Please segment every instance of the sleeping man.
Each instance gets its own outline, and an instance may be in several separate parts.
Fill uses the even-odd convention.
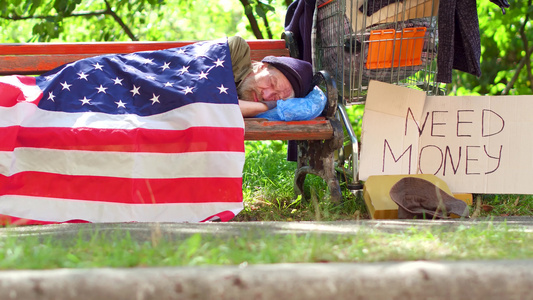
[[[261,114],[273,109],[277,107],[278,100],[285,100],[293,98],[305,99],[313,91],[312,80],[313,72],[311,64],[305,61],[289,57],[283,57],[267,56],[260,62],[254,61],[253,63],[250,58],[250,49],[245,40],[240,37],[230,37],[228,40],[232,62],[233,72],[239,98],[239,106],[244,117],[262,116]]]

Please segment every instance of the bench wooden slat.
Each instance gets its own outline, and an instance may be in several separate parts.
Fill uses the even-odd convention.
[[[52,54],[96,54],[119,53],[127,53],[139,51],[145,51],[158,50],[176,47],[180,47],[194,43],[199,41],[182,41],[178,42],[112,42],[72,43],[25,43],[21,44],[13,43],[9,43],[1,44],[0,51],[0,55],[10,55],[14,54],[21,55]],[[285,40],[247,40],[251,50],[276,50],[283,49],[289,51],[285,47]]]
[[[0,75],[21,74],[21,75],[32,74],[40,74],[62,65],[68,63],[81,59],[102,54],[119,53],[128,53],[142,51],[151,51],[184,46],[195,42],[193,41],[186,41],[184,42],[117,42],[83,43],[39,43],[17,44],[3,44],[0,48]],[[282,56],[289,56],[289,51],[285,47],[285,40],[254,40],[247,41],[250,46],[252,60],[260,60],[269,55]]]
[[[328,120],[323,117],[319,117],[308,121],[291,121],[287,122],[279,121],[268,121],[264,119],[252,118],[245,118],[245,140],[326,140],[332,138],[333,134],[333,128]]]
[[[60,66],[77,60],[93,56],[93,54],[58,54],[54,55],[45,55],[11,56],[3,56],[0,65],[0,75],[13,75],[11,74],[26,75],[41,74]]]
[[[27,75],[40,74],[65,64],[81,59],[98,55],[96,54],[56,54],[52,55],[38,55],[16,56],[3,56],[0,62],[0,75],[9,75],[14,74]],[[270,55],[281,56],[288,56],[288,51],[280,50],[275,51],[269,50],[256,50],[251,52],[251,59],[260,61],[266,56]]]

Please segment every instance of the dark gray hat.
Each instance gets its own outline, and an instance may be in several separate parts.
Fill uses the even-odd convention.
[[[469,211],[466,203],[453,197],[429,181],[420,178],[412,177],[405,177],[398,181],[391,189],[389,194],[392,200],[399,206],[398,213],[398,218],[404,219],[423,218],[439,218],[443,219],[450,218],[452,213],[461,217],[469,217]]]
[[[262,61],[262,62],[270,64],[284,74],[291,84],[295,93],[295,98],[302,98],[306,96],[312,89],[312,81],[313,73],[312,66],[309,62],[297,59],[290,57],[286,57],[266,56]]]

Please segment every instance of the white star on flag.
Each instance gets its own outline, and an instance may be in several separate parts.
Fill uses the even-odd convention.
[[[119,100],[119,102],[114,102],[117,104],[117,108],[121,108],[119,107],[125,108],[125,103],[121,101],[123,100]]]
[[[87,81],[88,74],[83,73],[85,72],[81,72],[76,75],[79,75],[79,78],[77,79],[83,79]]]
[[[103,65],[101,65],[97,62],[96,64],[93,64],[94,68],[99,70],[103,70],[102,67],[103,69]]]
[[[48,100],[50,100],[54,102],[55,102],[54,97],[55,99],[55,94],[54,96],[53,92],[49,92]]]
[[[227,91],[228,88],[225,88],[223,84],[219,87],[216,87],[220,90],[220,94],[224,93],[227,94],[228,94]]]
[[[185,93],[186,96],[188,93],[193,93],[192,89],[193,88],[188,86],[183,90]]]
[[[145,59],[143,62],[143,64],[154,64],[153,59]]]
[[[181,70],[180,68],[181,75],[182,74],[183,74],[187,72],[188,72],[189,66],[185,67],[184,65]]]
[[[164,72],[165,70],[171,68],[169,67],[170,63],[171,62],[165,62],[163,66],[159,67],[163,69]]]
[[[152,104],[153,106],[156,102],[159,103],[160,103],[159,98],[161,96],[157,95],[157,97],[154,93],[153,96],[150,100],[151,102],[152,100]]]
[[[98,87],[95,88],[98,90],[98,93],[102,93],[106,94],[106,89],[108,88],[106,88],[101,85]]]
[[[65,90],[66,89],[70,91],[70,86],[72,86],[65,81],[64,83],[60,83],[62,86],[62,90]]]
[[[129,91],[132,92],[132,97],[136,95],[134,94],[136,94],[140,95],[139,89],[141,88],[139,87],[135,87],[137,86],[133,85],[133,89]]]
[[[215,63],[216,67],[223,66],[224,61],[219,59],[218,58],[216,62],[215,60]]]
[[[90,104],[90,100],[92,99],[87,99],[84,95],[84,98],[79,100],[82,102],[82,105],[86,104]]]
[[[207,79],[207,77],[208,73],[204,73],[202,70],[201,73],[199,75],[199,79]]]
[[[120,79],[117,77],[113,80],[115,85],[122,85],[122,83],[123,79]]]

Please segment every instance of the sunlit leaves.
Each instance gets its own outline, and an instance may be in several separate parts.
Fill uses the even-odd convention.
[[[276,9],[272,6],[268,4],[266,4],[258,0],[255,6],[255,13],[262,18],[266,18],[268,12],[274,12],[275,10]]]
[[[20,19],[35,19],[26,22],[35,24],[31,30],[32,36],[28,41],[36,41],[47,42],[58,38],[65,33],[65,25],[74,24],[83,32],[85,28],[93,27],[90,40],[122,40],[133,39],[117,21],[119,19],[130,28],[141,28],[142,23],[146,23],[146,15],[154,8],[165,3],[160,0],[99,0],[91,1],[71,0],[28,0],[24,1],[14,0],[0,0],[4,4],[0,16],[0,27],[12,27],[14,21],[26,28],[28,24],[21,24]],[[67,37],[76,35],[78,30],[68,29]]]
[[[217,1],[183,0],[57,0],[0,0],[0,29],[4,33],[0,37],[0,42],[31,42],[36,41],[47,42],[106,41],[151,40],[200,40],[221,38],[226,36],[239,35],[247,39],[255,38],[249,29],[249,24],[244,14],[242,4],[237,0]],[[279,0],[253,0],[251,8],[257,18],[266,14],[270,29],[278,37],[283,29],[283,19],[286,8],[285,1]],[[118,23],[119,18],[131,32],[130,36],[122,25]]]
[[[509,0],[511,7],[507,9],[505,16],[499,7],[488,0],[477,0],[479,18],[482,56],[481,62],[482,76],[479,78],[463,72],[455,72],[453,87],[450,90],[457,95],[475,92],[482,94],[498,95],[509,89],[508,94],[533,94],[532,84],[529,80],[531,70],[526,67],[522,68],[517,79],[513,81],[513,75],[517,72],[517,68],[526,54],[526,47],[531,49],[533,45],[533,26],[531,22],[533,18],[533,7],[530,0]],[[521,28],[525,32],[521,36]],[[530,63],[533,58],[530,56]]]

